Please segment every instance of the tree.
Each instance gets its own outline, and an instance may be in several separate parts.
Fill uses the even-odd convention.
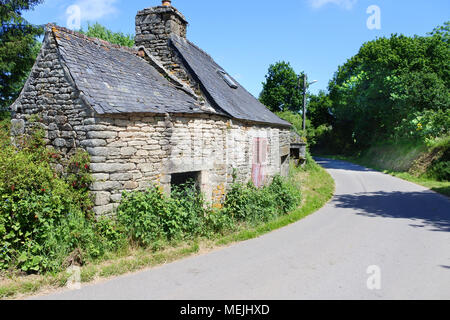
[[[98,23],[92,25],[88,24],[88,28],[86,32],[80,29],[80,32],[90,37],[101,39],[109,42],[123,46],[130,47],[134,47],[134,36],[128,34],[126,35],[121,32],[113,32],[105,27]]]
[[[318,94],[310,94],[309,97],[310,101],[308,105],[307,114],[308,119],[309,119],[314,127],[318,127],[322,125],[332,125],[334,119],[331,113],[332,102],[328,95],[324,90],[320,90]]]
[[[1,0],[0,13],[1,24],[0,33],[0,109],[4,110],[12,104],[19,94],[27,78],[39,51],[40,47],[37,37],[43,34],[43,28],[29,24],[22,16],[22,12],[26,10],[31,10],[43,0]]]
[[[299,112],[302,108],[303,101],[302,90],[299,86],[299,78],[302,79],[303,74],[297,75],[294,70],[288,62],[281,61],[274,64],[269,67],[265,82],[263,82],[263,89],[258,99],[272,111],[275,112],[289,110],[295,112]]]
[[[349,59],[344,65],[339,67],[329,85],[330,98],[332,102],[332,113],[336,121],[334,129],[351,142],[358,148],[363,148],[378,140],[382,140],[394,138],[406,119],[413,121],[411,117],[429,110],[434,112],[447,111],[450,104],[450,53],[448,39],[448,23],[445,27],[436,28],[434,32],[428,36],[422,37],[418,36],[410,37],[395,34],[388,38],[380,38],[363,44],[357,55]]]

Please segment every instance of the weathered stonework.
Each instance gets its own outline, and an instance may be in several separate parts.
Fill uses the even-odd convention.
[[[252,177],[252,140],[258,137],[268,139],[267,152],[266,174],[267,179],[280,172],[282,148],[272,147],[280,145],[289,147],[289,130],[232,122],[224,117],[214,116],[202,116],[168,115],[164,117],[143,114],[141,115],[87,118],[88,123],[95,122],[95,127],[87,125],[77,130],[84,130],[97,139],[86,139],[81,144],[97,145],[86,148],[92,157],[91,171],[97,180],[90,188],[95,196],[96,214],[105,213],[120,202],[122,191],[143,190],[154,184],[159,184],[169,193],[172,174],[187,172],[201,172],[203,180],[202,190],[209,201],[219,203],[225,192],[219,194],[217,190],[226,190],[232,181],[233,170],[237,170],[237,179],[241,182],[248,182]]]
[[[197,180],[207,200],[219,206],[235,176],[238,182],[252,181],[258,186],[267,182],[276,174],[287,175],[289,167],[290,141],[290,126],[271,114],[253,98],[253,110],[260,110],[263,121],[239,120],[226,113],[217,100],[193,78],[169,44],[170,35],[175,34],[185,38],[187,22],[177,10],[171,7],[157,7],[140,11],[136,18],[136,43],[145,48],[146,57],[138,50],[116,48],[106,43],[92,40],[60,28],[47,31],[43,46],[27,82],[19,98],[13,105],[12,135],[20,135],[27,132],[32,118],[39,114],[40,126],[46,131],[45,142],[68,156],[78,148],[84,148],[91,156],[90,170],[95,181],[90,187],[95,203],[94,211],[99,215],[110,214],[120,203],[124,191],[144,190],[153,184],[159,184],[166,192],[170,192],[172,179],[179,174],[194,173]],[[145,73],[147,77],[159,85],[145,87],[145,97],[135,95],[133,84],[128,86],[121,83],[120,72],[130,67],[121,68],[120,59],[133,61],[133,76],[125,79],[129,82]],[[90,50],[86,55],[94,53],[104,60],[99,68],[90,67],[91,59],[81,66],[74,63],[82,50]],[[128,111],[129,105],[123,105],[118,92],[124,92],[133,101],[133,111]],[[103,67],[115,62],[111,78],[105,79]],[[237,90],[230,93],[249,102],[248,93]],[[158,72],[142,71],[148,64]],[[187,88],[176,84],[180,79],[189,84]],[[111,96],[102,91],[113,86],[118,89],[108,91]],[[203,103],[196,103],[206,97],[211,100]],[[210,76],[219,77],[214,70]],[[156,57],[161,63],[154,66]],[[79,90],[82,81],[85,89]],[[145,112],[151,107],[154,112]],[[170,93],[165,95],[161,88]]]
[[[27,132],[31,125],[30,118],[34,115],[38,115],[40,126],[46,131],[45,142],[66,154],[70,154],[86,140],[88,133],[84,130],[78,130],[88,119],[93,117],[94,113],[90,108],[85,105],[80,97],[80,93],[73,84],[68,71],[64,69],[57,51],[55,39],[47,35],[44,40],[43,47],[37,59],[30,76],[20,96],[12,106],[13,117],[12,124],[14,128],[11,135],[19,135]]]
[[[183,15],[176,9],[170,6],[159,6],[157,7],[148,8],[138,12],[136,18],[136,30],[135,43],[137,47],[143,46],[148,50],[151,55],[159,59],[165,68],[173,73],[180,79],[193,86],[192,79],[184,69],[180,60],[176,53],[169,45],[170,37],[172,33],[186,39],[187,27],[188,23]]]

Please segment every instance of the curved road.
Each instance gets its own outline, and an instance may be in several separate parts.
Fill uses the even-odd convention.
[[[85,286],[81,290],[64,292],[42,298],[51,299],[179,299],[185,300],[210,299],[238,300],[281,299],[293,300],[304,299],[450,299],[450,200],[415,184],[355,165],[340,161],[318,159],[319,163],[328,170],[336,182],[336,194],[332,201],[316,213],[294,224],[256,239],[236,244],[205,255],[196,256],[156,268],[98,284]],[[370,291],[367,283],[372,284]]]

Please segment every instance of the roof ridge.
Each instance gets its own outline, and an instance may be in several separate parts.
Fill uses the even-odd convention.
[[[112,43],[102,39],[88,36],[79,32],[74,31],[64,27],[62,27],[52,23],[48,23],[46,26],[46,31],[49,32],[53,32],[57,37],[58,32],[63,32],[79,38],[84,40],[92,42],[97,45],[103,45],[107,47],[124,50],[130,53],[134,54],[138,54],[138,53],[137,49],[124,46]]]

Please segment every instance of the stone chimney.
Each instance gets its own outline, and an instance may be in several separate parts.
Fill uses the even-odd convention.
[[[171,69],[170,65],[174,63],[174,54],[169,45],[170,34],[175,34],[186,39],[186,31],[188,23],[185,18],[176,8],[172,7],[170,0],[163,0],[161,6],[148,8],[138,12],[136,18],[136,30],[135,45],[138,47],[144,46],[149,53],[160,60],[160,61],[166,68]]]

